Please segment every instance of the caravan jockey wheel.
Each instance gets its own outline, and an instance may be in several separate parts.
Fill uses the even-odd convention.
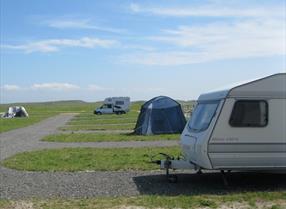
[[[171,183],[177,183],[178,182],[178,178],[177,175],[169,175],[168,178],[168,182]]]

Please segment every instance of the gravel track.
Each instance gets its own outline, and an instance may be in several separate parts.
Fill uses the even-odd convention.
[[[286,191],[286,187],[285,174],[239,173],[232,173],[228,175],[229,187],[224,186],[222,178],[220,173],[205,173],[200,175],[192,173],[179,173],[178,178],[179,182],[175,184],[168,183],[163,172],[159,171],[138,172],[134,171],[124,172],[56,172],[24,172],[12,170],[4,168],[0,168],[0,177],[1,181],[0,194],[2,199],[15,199],[38,198],[78,198],[101,197],[112,196],[110,197],[125,196],[148,195],[164,195],[168,196],[181,195],[193,195],[226,194],[238,192],[279,191]]]
[[[66,123],[73,118],[75,114],[63,114],[47,119],[41,122],[31,126],[19,129],[14,130],[0,134],[0,161],[15,154],[21,152],[34,150],[45,149],[57,148],[72,147],[81,147],[108,148],[121,147],[119,148],[128,147],[144,147],[149,146],[158,147],[171,146],[178,145],[178,142],[169,140],[163,141],[147,141],[107,142],[71,142],[67,143],[57,142],[48,142],[40,141],[44,136],[57,133],[72,133],[70,132],[63,132],[56,130],[60,127]],[[94,133],[92,132],[73,132],[76,133]]]
[[[6,132],[0,134],[0,160],[2,160],[17,153],[36,149],[43,148],[40,139],[43,137],[57,132],[57,128],[63,125],[73,118],[75,114],[62,114],[57,116],[46,119],[36,124],[26,127]]]
[[[125,172],[34,172],[18,171],[0,167],[0,198],[8,199],[34,197],[56,197],[60,196],[67,197],[88,197],[100,195],[110,195],[114,196],[123,195],[134,195],[139,194],[136,186],[132,180],[134,176],[140,176],[147,173]],[[0,161],[15,154],[27,151],[51,148],[76,147],[96,147],[100,148],[129,147],[141,147],[152,146],[157,147],[178,145],[177,141],[148,141],[108,142],[74,143],[64,143],[44,142],[39,140],[45,136],[57,133],[61,133],[56,129],[62,126],[74,117],[75,114],[63,114],[47,119],[41,122],[27,127],[14,130],[0,134]]]
[[[227,188],[223,185],[222,176],[218,173],[210,172],[199,175],[189,172],[181,172],[178,175],[180,181],[176,184],[167,183],[163,171],[142,171],[94,172],[31,172],[19,171],[6,168],[0,166],[0,199],[48,198],[80,198],[106,196],[130,196],[142,194],[147,195],[151,194],[172,196],[177,195],[223,194],[235,192],[258,191],[286,191],[286,183],[285,174],[278,174],[234,173],[228,174],[228,179],[230,184]],[[136,146],[165,146],[172,146],[173,141],[145,142],[124,142],[86,143],[60,143],[40,142],[39,140],[46,135],[57,133],[57,128],[63,125],[73,117],[73,115],[60,115],[55,117],[47,119],[37,124],[27,127],[0,134],[0,159],[2,160],[17,153],[32,150],[47,148],[51,148],[87,146],[101,147]]]

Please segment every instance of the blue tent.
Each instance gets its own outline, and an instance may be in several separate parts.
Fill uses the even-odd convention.
[[[135,134],[144,135],[160,134],[181,133],[185,126],[186,120],[182,111],[180,104],[174,100],[168,97],[164,96],[160,96],[152,99],[143,104],[136,124],[135,131],[134,129]]]

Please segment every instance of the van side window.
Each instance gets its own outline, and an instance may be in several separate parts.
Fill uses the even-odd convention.
[[[231,126],[236,127],[263,127],[267,125],[268,121],[268,105],[266,101],[256,100],[240,100],[235,103],[229,122]]]
[[[124,101],[117,101],[116,100],[115,105],[124,105]]]

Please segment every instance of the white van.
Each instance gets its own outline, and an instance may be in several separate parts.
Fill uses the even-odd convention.
[[[286,170],[286,73],[280,73],[247,83],[225,90],[201,95],[196,106],[191,118],[187,124],[181,136],[181,146],[184,159],[180,160],[171,160],[169,159],[161,161],[161,168],[186,169],[195,169],[234,170]]]
[[[105,99],[103,105],[95,110],[94,109],[94,114],[100,115],[103,114],[124,114],[128,112],[130,107],[130,98],[128,97],[110,97]]]

